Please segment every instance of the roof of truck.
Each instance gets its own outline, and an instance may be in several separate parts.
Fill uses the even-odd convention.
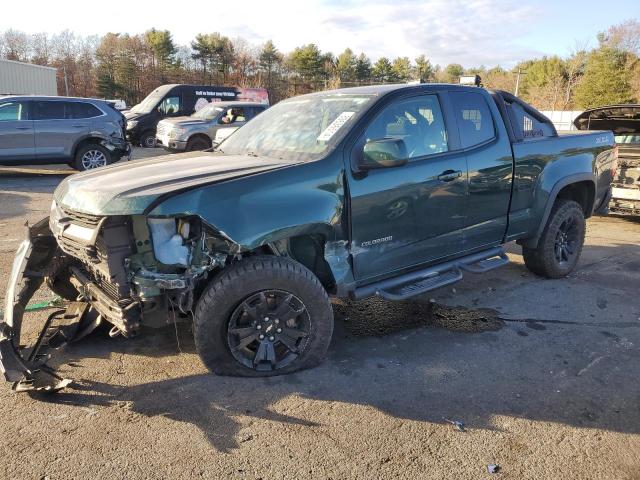
[[[362,94],[379,95],[388,93],[392,91],[407,89],[417,89],[422,88],[430,90],[445,87],[448,89],[456,89],[473,91],[476,90],[485,90],[478,87],[465,85],[441,83],[416,83],[410,84],[405,83],[401,84],[392,84],[372,85],[344,88],[314,93],[309,95],[338,94]]]

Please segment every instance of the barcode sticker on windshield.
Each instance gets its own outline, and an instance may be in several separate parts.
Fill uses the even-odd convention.
[[[318,141],[328,141],[355,113],[356,112],[342,112],[317,138]]]

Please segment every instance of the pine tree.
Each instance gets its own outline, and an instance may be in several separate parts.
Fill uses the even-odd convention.
[[[628,103],[634,100],[630,84],[629,72],[626,68],[628,53],[613,49],[605,46],[592,51],[588,56],[583,77],[575,92],[575,101],[578,106],[586,109],[609,104]]]

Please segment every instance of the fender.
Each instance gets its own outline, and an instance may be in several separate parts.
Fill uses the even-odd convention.
[[[197,215],[207,224],[238,246],[240,251],[249,251],[294,236],[313,234],[320,235],[328,242],[346,239],[342,228],[345,199],[344,178],[341,166],[337,160],[329,158],[322,161],[299,164],[295,167],[269,171],[256,175],[250,175],[213,185],[206,185],[171,195],[153,206],[146,214],[150,217],[163,217]]]
[[[539,240],[546,225],[553,206],[560,191],[565,187],[571,184],[587,181],[591,183],[595,189],[596,183],[595,174],[588,172],[583,172],[570,175],[561,179],[555,183],[548,196],[546,202],[542,217],[539,223],[534,237],[524,240],[522,244],[530,248],[536,248]],[[590,215],[593,209],[593,205],[592,204],[589,209],[589,213]]]
[[[74,157],[78,148],[81,143],[89,139],[96,139],[100,141],[108,141],[108,137],[98,132],[93,131],[80,137],[75,141],[72,147],[71,152],[71,156]]]

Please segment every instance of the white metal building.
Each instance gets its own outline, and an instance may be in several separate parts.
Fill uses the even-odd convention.
[[[0,94],[16,94],[57,95],[56,68],[42,66],[20,62],[0,59]]]
[[[552,122],[555,126],[557,130],[576,130],[576,128],[573,124],[573,120],[580,114],[584,111],[541,111],[541,113],[548,117]]]

